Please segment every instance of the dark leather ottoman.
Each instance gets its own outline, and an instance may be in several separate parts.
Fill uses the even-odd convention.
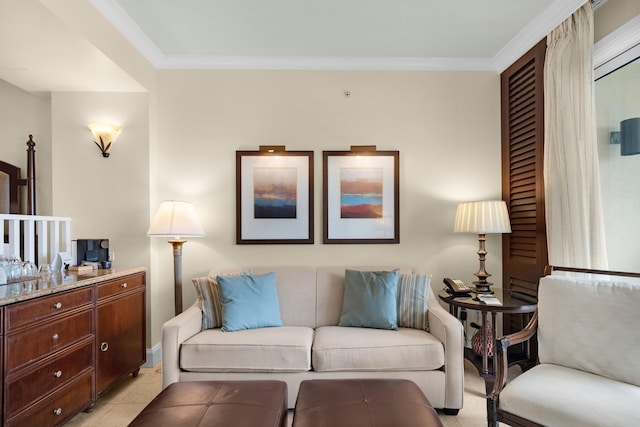
[[[252,427],[260,426],[271,427],[287,427],[287,386],[285,382],[277,381],[195,381],[193,382],[180,382],[171,384],[165,389],[129,424],[136,427],[149,426],[170,426],[174,427],[217,426]]]
[[[341,379],[339,380],[306,380],[301,383],[295,407],[293,427],[364,427],[443,426],[436,412],[416,384],[408,380],[392,379]]]

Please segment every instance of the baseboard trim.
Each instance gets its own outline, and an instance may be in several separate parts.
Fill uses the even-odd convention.
[[[146,363],[141,367],[146,368],[154,368],[157,364],[161,362],[162,355],[161,344],[160,342],[153,347],[151,349],[147,348],[146,353]]]

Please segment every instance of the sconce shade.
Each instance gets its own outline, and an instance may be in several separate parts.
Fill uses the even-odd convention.
[[[100,123],[93,123],[88,125],[89,128],[94,138],[94,142],[98,147],[101,151],[103,157],[109,157],[109,150],[112,144],[117,138],[121,132],[121,128],[113,125]]]
[[[458,205],[455,219],[454,232],[464,232],[480,234],[499,233],[510,233],[511,231],[507,207],[505,201],[479,201],[475,202],[466,202]]]
[[[200,237],[204,236],[204,232],[194,207],[191,203],[182,201],[171,201],[163,201],[160,205],[156,214],[148,230],[147,235],[157,237],[169,237],[179,239],[185,237]]]
[[[624,120],[620,122],[621,138],[621,155],[624,156],[640,154],[640,118],[629,118],[631,119]]]

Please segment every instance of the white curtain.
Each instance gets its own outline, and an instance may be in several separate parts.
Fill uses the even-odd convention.
[[[545,128],[544,172],[548,251],[550,265],[607,269],[607,260],[601,199],[595,120],[593,68],[593,12],[588,2],[549,34],[547,41],[547,50],[544,70]]]

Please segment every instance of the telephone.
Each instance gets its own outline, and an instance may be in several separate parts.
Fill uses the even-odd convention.
[[[472,291],[472,289],[466,285],[463,281],[458,279],[444,278],[444,283],[446,286],[449,293],[455,296],[468,296]]]

